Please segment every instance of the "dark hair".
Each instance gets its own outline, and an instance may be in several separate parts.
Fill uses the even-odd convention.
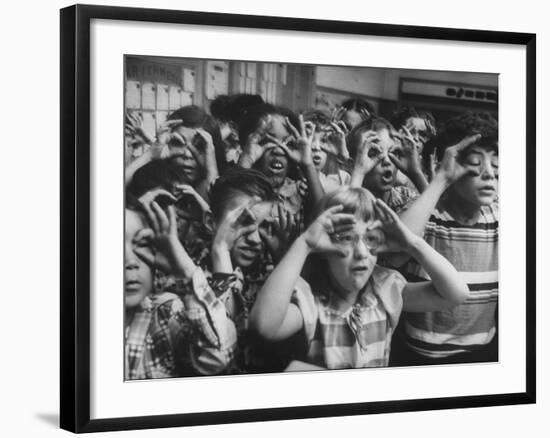
[[[243,112],[241,119],[239,120],[238,127],[239,140],[243,147],[246,143],[250,134],[254,132],[259,127],[261,120],[269,115],[280,115],[284,117],[288,117],[291,124],[298,129],[299,125],[299,119],[290,109],[280,106],[276,106],[266,103],[263,103],[246,108]]]
[[[360,98],[351,98],[344,101],[341,105],[344,108],[349,111],[352,110],[357,112],[361,112],[361,110],[366,110],[370,115],[375,116],[375,110],[373,105],[364,99]]]
[[[292,125],[297,129],[301,128],[300,127],[299,117],[292,110],[287,107],[283,106],[277,106],[275,107],[276,111],[275,115],[276,114],[282,115],[284,117],[288,118],[291,125]]]
[[[223,215],[230,200],[235,194],[242,193],[251,196],[258,196],[261,200],[270,202],[276,200],[276,195],[270,183],[263,174],[253,169],[235,168],[231,168],[219,177],[210,188],[210,201],[212,213],[214,220],[219,220]]]
[[[167,120],[181,120],[183,126],[190,128],[202,128],[212,136],[212,138],[215,150],[216,161],[220,172],[226,167],[225,156],[225,149],[217,122],[201,108],[195,105],[190,105],[179,108],[167,116]]]
[[[220,95],[213,100],[210,106],[210,111],[213,117],[222,122],[233,122],[238,124],[241,119],[248,108],[257,105],[264,103],[262,97],[258,95],[246,94],[236,94],[231,96],[225,95]]]
[[[271,114],[276,114],[276,109],[273,105],[266,103],[262,103],[247,108],[243,113],[238,124],[238,132],[240,144],[244,146],[248,139],[249,135],[258,129],[261,120]]]
[[[436,134],[436,122],[434,117],[431,112],[418,110],[416,108],[407,106],[402,106],[398,111],[394,112],[390,120],[395,129],[398,130],[405,125],[408,119],[413,118],[420,118],[426,121],[427,131],[427,135],[428,139],[433,138]]]
[[[178,167],[170,159],[160,159],[151,161],[136,171],[128,188],[128,193],[138,198],[147,192],[151,190],[159,187],[172,192],[173,184],[184,183],[183,176]]]
[[[440,161],[443,158],[444,152],[447,148],[456,144],[466,137],[477,134],[481,134],[481,138],[475,145],[490,150],[498,151],[498,122],[489,112],[468,112],[452,118],[445,123],[437,136],[434,140],[437,156]]]
[[[308,121],[314,123],[317,127],[326,126],[330,126],[331,120],[332,122],[330,115],[326,112],[321,110],[315,109],[311,109],[306,111],[302,114],[304,121]]]
[[[393,127],[390,122],[383,118],[379,117],[374,117],[369,119],[365,120],[360,123],[354,128],[349,132],[346,138],[346,143],[351,157],[355,158],[362,139],[362,134],[367,131],[371,130],[375,131],[379,131],[383,129],[387,129],[391,136],[393,131]]]

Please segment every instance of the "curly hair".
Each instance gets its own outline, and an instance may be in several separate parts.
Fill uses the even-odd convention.
[[[391,116],[390,121],[396,130],[398,130],[407,123],[407,120],[411,118],[419,118],[425,120],[427,129],[427,138],[428,140],[434,137],[437,133],[436,126],[436,122],[434,117],[431,112],[418,110],[416,108],[407,106],[403,106]]]
[[[498,151],[498,122],[489,112],[468,112],[452,118],[445,123],[435,139],[434,139],[437,157],[441,160],[447,148],[456,144],[466,137],[481,133],[481,138],[475,145],[491,151]]]
[[[309,121],[316,125],[317,127],[330,126],[331,120],[330,115],[324,111],[316,109],[311,109],[302,113],[304,121]]]
[[[246,112],[247,108],[264,103],[262,97],[258,95],[246,94],[237,94],[233,95],[220,95],[213,100],[210,106],[210,111],[213,117],[222,122],[232,122],[238,124],[240,120]]]
[[[375,116],[375,110],[373,105],[364,99],[360,98],[351,98],[342,102],[341,106],[349,111],[352,110],[352,111],[361,112],[361,110],[367,111],[370,115]]]
[[[348,134],[346,138],[346,141],[350,155],[353,159],[356,156],[358,148],[359,148],[363,133],[370,130],[377,131],[387,129],[391,136],[394,130],[393,127],[389,121],[381,117],[373,117],[362,122],[352,129]]]

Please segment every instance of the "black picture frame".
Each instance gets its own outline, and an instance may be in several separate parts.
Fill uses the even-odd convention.
[[[60,157],[61,171],[61,271],[60,312],[61,316],[60,381],[60,427],[76,433],[198,425],[353,415],[536,403],[536,323],[535,306],[536,278],[536,185],[535,152],[536,124],[536,34],[334,21],[281,17],[274,17],[167,10],[80,5],[75,5],[61,10],[60,28],[61,70],[61,153]],[[526,46],[526,125],[527,163],[526,200],[527,204],[526,255],[526,360],[525,392],[486,395],[312,406],[180,414],[123,418],[90,419],[90,166],[90,22],[94,19],[101,19],[266,29],[444,40],[451,41],[501,43]]]

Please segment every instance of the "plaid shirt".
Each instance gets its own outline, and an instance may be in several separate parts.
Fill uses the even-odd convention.
[[[187,284],[187,295],[203,295],[196,287],[205,288],[208,292],[208,305],[215,308],[216,312],[210,312],[207,318],[201,324],[202,329],[189,334],[193,338],[202,337],[204,333],[211,331],[210,327],[216,326],[219,334],[231,339],[236,339],[230,350],[226,350],[223,358],[219,356],[222,352],[217,352],[218,357],[217,366],[212,369],[200,365],[201,361],[196,358],[202,349],[187,349],[186,368],[194,374],[205,375],[217,373],[232,374],[255,372],[264,372],[269,369],[275,369],[282,368],[284,364],[273,365],[275,353],[271,344],[268,350],[263,344],[256,342],[255,338],[248,329],[249,313],[259,291],[273,267],[271,260],[267,254],[244,272],[238,266],[231,274],[219,273],[212,273],[210,251],[206,250],[196,262],[200,266],[201,280],[205,283],[195,282]],[[178,289],[177,280],[169,276],[164,276],[162,280],[163,290],[175,293]]]
[[[332,296],[331,291],[327,290],[313,294],[308,284],[302,279],[298,280],[292,300],[298,307],[303,316],[304,332],[307,342],[307,360],[316,365],[331,369],[375,367],[387,366],[388,362],[392,335],[400,316],[402,308],[402,292],[407,282],[399,272],[376,265],[366,286],[357,298],[356,304],[343,312],[339,311],[331,304]]]
[[[176,283],[184,294],[181,298],[172,293],[164,292],[146,297],[134,315],[125,332],[125,378],[130,380],[169,377],[175,377],[183,375],[214,374],[221,372],[232,362],[236,343],[236,332],[233,324],[223,324],[227,321],[219,315],[225,314],[225,307],[217,299],[201,269],[196,269],[190,282],[182,286]]]

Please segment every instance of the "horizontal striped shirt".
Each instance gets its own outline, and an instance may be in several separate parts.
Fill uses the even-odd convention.
[[[342,312],[331,306],[331,291],[313,294],[309,285],[301,278],[297,284],[292,301],[297,305],[303,317],[305,334],[307,342],[307,362],[330,369],[377,367],[388,366],[391,338],[402,310],[402,292],[406,284],[404,277],[396,271],[378,266],[376,266],[364,289],[359,295],[355,305]]]
[[[496,332],[495,317],[498,304],[498,206],[494,205],[481,207],[481,216],[475,225],[461,225],[447,212],[436,209],[428,221],[425,231],[424,238],[430,245],[452,263],[469,287],[470,296],[464,303],[446,311],[422,313],[405,313],[405,327],[407,343],[413,350],[422,355],[433,358],[449,357],[455,354],[474,351],[478,348],[487,345],[493,338]],[[410,281],[429,279],[429,275],[413,260],[407,267]]]

